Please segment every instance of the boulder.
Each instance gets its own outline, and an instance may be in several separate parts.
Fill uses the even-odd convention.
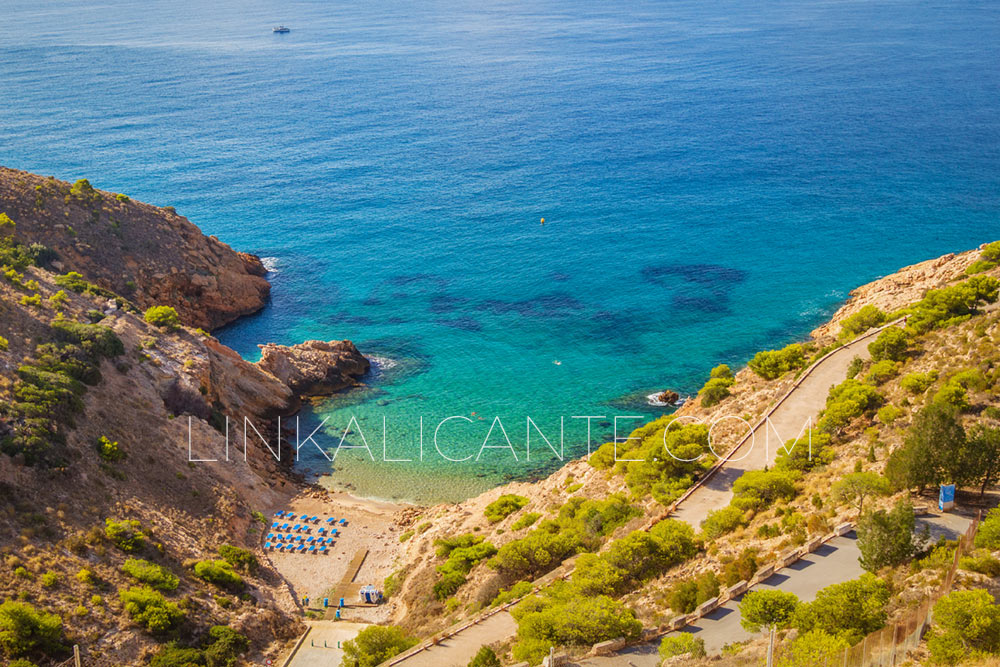
[[[357,380],[369,371],[370,363],[349,340],[327,342],[314,340],[291,346],[271,344],[260,345],[262,353],[258,366],[274,376],[299,396],[324,396],[358,384]]]

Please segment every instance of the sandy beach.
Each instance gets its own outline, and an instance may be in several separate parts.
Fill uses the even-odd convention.
[[[358,555],[366,552],[361,566],[353,580],[358,585],[372,584],[381,589],[384,579],[393,572],[400,549],[399,537],[404,529],[401,524],[411,506],[358,498],[342,492],[319,490],[314,487],[294,497],[285,506],[269,508],[270,521],[278,520],[273,515],[279,511],[290,511],[299,516],[304,515],[321,517],[321,524],[313,524],[311,535],[316,535],[318,528],[328,525],[325,520],[330,516],[336,519],[340,533],[328,554],[286,553],[266,549],[265,555],[287,582],[297,602],[302,605],[303,598],[309,598],[309,608],[320,609],[324,597],[333,597]],[[375,622],[388,620],[388,604],[377,607],[357,607],[358,600],[354,597],[345,601],[348,606],[341,614],[345,620]],[[340,519],[346,519],[346,525],[339,525]]]

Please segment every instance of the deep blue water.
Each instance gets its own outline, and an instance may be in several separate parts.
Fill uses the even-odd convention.
[[[265,312],[221,331],[222,340],[254,359],[258,342],[345,338],[396,364],[373,378],[371,388],[319,406],[311,416],[330,415],[330,447],[355,415],[376,456],[382,457],[382,417],[387,419],[389,457],[415,456],[418,416],[425,416],[425,462],[367,464],[359,450],[340,453],[333,479],[368,495],[426,500],[462,497],[507,478],[549,469],[558,462],[539,448],[524,462],[525,415],[556,438],[560,415],[656,415],[637,398],[664,386],[695,392],[712,364],[744,362],[753,351],[805,335],[858,285],[903,265],[1000,237],[1000,3],[980,1],[873,0],[661,1],[340,2],[4,0],[0,18],[0,163],[70,180],[86,176],[97,186],[177,209],[212,235],[273,260],[273,303]],[[441,434],[450,457],[476,454],[494,415],[499,415],[520,455],[489,449],[478,463],[446,464],[429,441],[439,419],[468,415],[474,422],[446,425]],[[567,418],[567,453],[584,451],[582,425]],[[277,22],[293,28],[286,36],[270,33]],[[595,439],[607,438],[609,427],[595,425]]]

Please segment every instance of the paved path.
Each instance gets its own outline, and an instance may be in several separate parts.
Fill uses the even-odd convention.
[[[854,532],[830,541],[814,552],[776,573],[751,590],[778,589],[794,593],[803,601],[815,600],[817,592],[826,586],[858,578],[864,573],[858,562],[860,556]],[[754,636],[741,627],[738,606],[743,596],[737,597],[680,631],[692,634],[704,640],[708,655],[719,653],[725,644],[744,641]],[[658,648],[659,640],[631,647],[619,655],[583,660],[576,664],[587,667],[614,667],[632,665],[636,667],[654,667],[659,664]],[[956,539],[967,530],[972,520],[958,515],[948,514],[918,518],[917,532],[928,524],[933,540],[942,535],[950,539]]]
[[[402,664],[408,667],[437,667],[464,666],[469,663],[482,646],[515,635],[517,628],[516,622],[508,612],[500,612],[444,641],[405,660]]]
[[[343,642],[354,638],[362,630],[369,625],[342,621],[323,621],[307,621],[311,629],[309,634],[290,663],[290,667],[338,667],[344,654],[338,646],[342,646]]]
[[[772,414],[769,421],[755,429],[756,444],[751,438],[732,455],[733,459],[721,468],[702,486],[697,489],[680,504],[672,516],[687,522],[697,530],[710,511],[727,506],[732,496],[731,487],[734,481],[747,470],[757,470],[773,463],[777,449],[786,441],[798,436],[809,418],[814,423],[820,411],[824,408],[830,387],[846,379],[848,366],[856,355],[864,359],[870,358],[867,347],[875,336],[866,336],[828,355],[801,383]],[[419,653],[399,663],[408,667],[439,667],[466,664],[482,645],[504,640],[516,633],[516,624],[508,612],[502,612],[492,617],[486,622],[472,626],[433,649]],[[835,579],[825,579],[825,585],[839,581]]]
[[[831,354],[809,374],[764,423],[756,428],[753,436],[731,455],[731,460],[706,482],[683,501],[671,517],[685,521],[698,530],[710,511],[726,507],[732,497],[732,484],[747,470],[759,470],[773,463],[779,450],[787,441],[798,437],[810,419],[814,426],[818,415],[823,408],[831,387],[845,380],[849,366],[854,357],[871,358],[866,346],[875,338],[869,337],[855,341]]]

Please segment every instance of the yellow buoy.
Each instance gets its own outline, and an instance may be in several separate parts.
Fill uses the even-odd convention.
[[[545,223],[545,218],[543,218],[545,217],[541,218],[541,225],[544,225]]]

